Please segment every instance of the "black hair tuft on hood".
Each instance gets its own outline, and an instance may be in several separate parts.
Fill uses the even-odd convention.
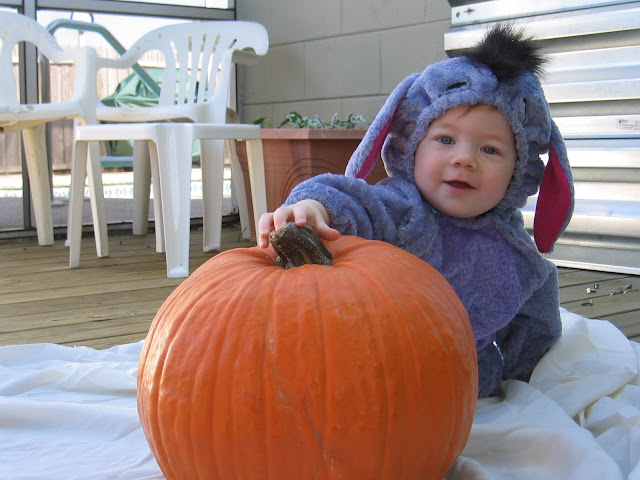
[[[497,25],[489,30],[481,42],[461,53],[463,55],[490,68],[500,82],[511,80],[525,73],[530,72],[539,77],[544,73],[544,65],[547,60],[532,38],[525,36],[523,29],[507,23]]]

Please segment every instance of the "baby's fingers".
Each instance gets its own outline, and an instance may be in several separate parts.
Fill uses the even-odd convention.
[[[275,230],[281,229],[283,227],[288,223],[294,221],[298,223],[296,216],[296,212],[292,206],[285,206],[277,208],[273,214],[273,225]]]
[[[337,229],[332,228],[323,222],[319,222],[313,227],[317,234],[322,238],[329,241],[336,240],[340,235]]]
[[[274,213],[264,213],[260,218],[258,225],[259,234],[258,237],[258,245],[263,248],[267,247],[269,243],[268,241],[269,233],[275,229],[274,224]]]

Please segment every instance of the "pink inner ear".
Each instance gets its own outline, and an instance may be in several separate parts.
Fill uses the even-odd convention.
[[[372,148],[369,154],[365,159],[362,167],[355,177],[363,179],[366,178],[373,169],[377,161],[380,156],[383,145],[391,125],[394,116],[391,116],[388,121],[374,141]]]
[[[550,147],[549,159],[543,175],[537,202],[534,223],[534,238],[539,251],[544,254],[550,252],[565,223],[571,207],[571,194],[569,183],[555,150]]]

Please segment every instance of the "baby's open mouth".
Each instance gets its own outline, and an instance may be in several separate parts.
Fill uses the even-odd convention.
[[[448,181],[447,184],[454,188],[463,190],[472,189],[473,187],[469,184],[465,182],[459,181]]]

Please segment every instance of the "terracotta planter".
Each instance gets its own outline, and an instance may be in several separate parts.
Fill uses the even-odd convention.
[[[264,128],[262,133],[265,168],[265,178],[268,210],[273,211],[284,202],[293,188],[304,180],[323,173],[343,173],[350,157],[360,142],[366,130],[314,129],[274,129]],[[249,218],[253,218],[251,197],[245,146],[243,141],[236,144],[239,159],[243,172],[249,212]],[[376,183],[387,176],[381,161],[379,161],[366,180],[370,183]],[[252,223],[252,239],[256,239]]]

